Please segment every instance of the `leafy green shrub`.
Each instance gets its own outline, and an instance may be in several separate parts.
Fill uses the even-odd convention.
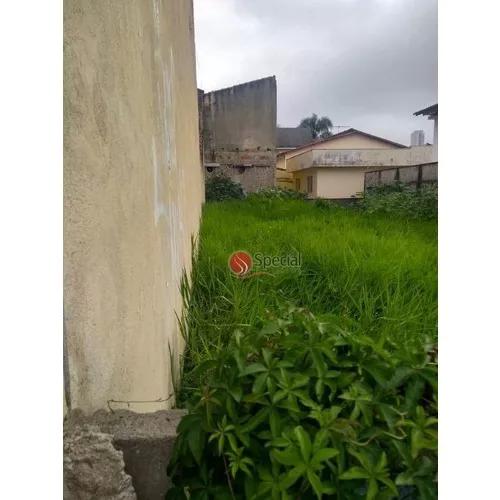
[[[298,199],[306,199],[306,194],[304,193],[288,189],[277,187],[272,187],[270,188],[262,188],[255,192],[248,195],[248,199],[261,200],[269,200]]]
[[[369,213],[376,213],[393,214],[415,219],[431,219],[437,217],[438,203],[438,194],[437,185],[434,184],[424,185],[418,190],[409,186],[399,183],[392,185],[369,188],[361,205],[364,210]]]
[[[233,181],[228,177],[220,174],[209,177],[206,181],[205,186],[205,196],[207,201],[222,201],[230,199],[242,199],[245,197],[244,192],[240,184]]]
[[[236,331],[227,348],[198,366],[199,387],[188,406],[191,412],[181,420],[169,472],[174,484],[166,499],[308,499],[316,498],[367,499],[409,498],[436,499],[437,441],[437,367],[433,347],[410,348],[396,345],[388,338],[373,339],[366,335],[355,335],[320,322],[311,314],[291,307],[280,318],[261,323],[245,332]]]

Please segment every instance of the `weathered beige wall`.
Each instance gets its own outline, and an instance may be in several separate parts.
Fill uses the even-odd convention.
[[[434,162],[434,150],[433,146],[422,146],[416,147],[396,149],[317,149],[304,152],[293,157],[287,160],[286,165],[287,171],[292,172],[306,168],[315,167],[325,168],[334,167],[342,168],[356,166],[378,171],[382,167],[391,168],[402,166],[420,165]]]
[[[316,173],[317,190],[315,196],[320,198],[335,199],[344,199],[362,196],[364,191],[364,175],[365,171],[363,169],[346,167],[346,168],[323,168],[314,169]]]
[[[293,189],[296,189],[295,179],[300,179],[301,186],[300,191],[306,194],[307,190],[307,176],[313,176],[313,189],[312,193],[308,193],[308,198],[345,199],[362,196],[364,189],[364,179],[366,169],[346,167],[344,168],[311,168],[293,172]]]
[[[199,151],[194,39],[192,3],[188,0],[65,0],[64,10],[64,307],[67,360],[66,393],[71,407],[89,411],[106,407],[109,400],[128,401],[165,400],[172,394],[170,349],[175,360],[183,347],[174,312],[181,313],[179,285],[183,268],[189,269],[191,258],[191,236],[197,234],[203,191]],[[126,407],[138,411],[152,411],[170,406],[171,400],[154,403],[112,403],[112,407]]]
[[[296,180],[300,178],[300,187],[299,191],[306,194],[310,198],[316,198],[318,195],[317,169],[309,169],[303,170],[299,172],[293,173],[293,183],[292,185],[294,190],[296,190]],[[307,177],[312,176],[313,180],[313,189],[311,193],[308,193],[307,188]]]

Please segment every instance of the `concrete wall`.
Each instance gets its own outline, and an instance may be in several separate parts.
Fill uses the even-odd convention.
[[[255,179],[246,186],[253,186],[251,190],[274,185],[274,172],[270,177],[266,171],[262,172],[259,168],[274,169],[276,161],[276,108],[277,98],[275,77],[270,77],[207,93],[203,97],[203,136],[205,165],[219,164],[234,181],[239,181],[238,171],[226,167],[254,167],[246,173],[246,178],[254,174]]]
[[[425,183],[438,183],[438,163],[430,164],[372,171],[365,173],[365,188],[392,184],[398,182],[417,187]]]
[[[199,150],[193,14],[191,0],[64,0],[64,311],[67,366],[66,391],[69,407],[90,411],[109,406],[144,412],[169,407],[172,402],[171,351],[175,366],[183,345],[179,334],[175,312],[180,313],[182,304],[179,285],[183,268],[189,269],[191,258],[191,236],[197,234],[203,190]]]
[[[207,179],[213,176],[223,175],[230,178],[241,185],[245,193],[249,193],[254,192],[262,188],[274,186],[275,182],[275,168],[272,166],[253,166],[221,165],[220,166],[210,167],[206,167],[205,177]]]

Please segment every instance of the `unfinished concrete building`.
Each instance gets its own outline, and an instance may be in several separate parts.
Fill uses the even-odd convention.
[[[203,94],[201,117],[203,121],[202,130],[203,154],[205,177],[224,175],[241,184],[245,192],[253,192],[261,188],[270,187],[275,184],[277,99],[276,80],[274,76]]]

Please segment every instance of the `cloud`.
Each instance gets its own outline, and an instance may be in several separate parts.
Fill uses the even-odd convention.
[[[194,0],[196,32],[198,85],[206,91],[276,74],[278,87],[278,122],[283,126],[295,126],[305,116],[313,112],[330,117],[335,124],[351,126],[407,144],[412,130],[425,129],[427,141],[432,141],[432,123],[425,119],[412,116],[413,112],[437,101],[437,0]]]

